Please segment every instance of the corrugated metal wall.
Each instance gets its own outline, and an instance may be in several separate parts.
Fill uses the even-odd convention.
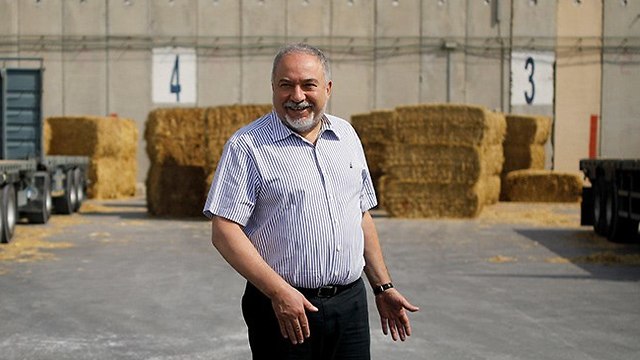
[[[421,102],[449,102],[478,104],[507,112],[555,115],[554,147],[549,146],[549,168],[577,171],[579,158],[588,156],[590,113],[602,114],[601,155],[621,155],[640,152],[637,145],[609,139],[638,131],[638,127],[620,119],[639,118],[638,104],[631,100],[640,87],[638,54],[640,46],[639,2],[588,0],[307,0],[0,0],[0,56],[42,56],[46,65],[44,115],[114,114],[135,119],[142,132],[148,111],[156,107],[174,105],[153,103],[153,48],[171,47],[193,49],[197,55],[194,106],[240,103],[267,103],[271,101],[270,80],[271,60],[277,48],[286,42],[307,41],[326,49],[333,61],[334,87],[329,111],[346,118],[355,113]],[[532,71],[534,67],[514,68],[512,54],[549,59],[548,69],[555,67],[555,78],[535,88],[538,94],[550,93],[549,101],[524,103],[510,90],[515,77]],[[148,163],[141,139],[139,180],[145,179]],[[533,73],[529,90],[525,88],[525,95],[533,96]],[[601,48],[602,32],[608,39]]]

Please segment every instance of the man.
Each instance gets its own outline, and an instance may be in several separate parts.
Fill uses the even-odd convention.
[[[275,57],[272,71],[273,111],[238,131],[226,143],[203,213],[212,219],[212,243],[222,255],[247,281],[242,307],[254,359],[369,359],[370,341],[366,292],[361,276],[363,268],[374,291],[384,334],[390,332],[394,341],[411,335],[410,323],[406,311],[418,311],[393,286],[384,262],[375,226],[368,210],[377,204],[360,141],[349,122],[324,113],[332,86],[328,60],[320,50],[304,43],[285,47]]]

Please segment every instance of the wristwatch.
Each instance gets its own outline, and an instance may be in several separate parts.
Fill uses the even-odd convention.
[[[393,288],[394,287],[392,283],[386,283],[384,284],[383,284],[376,286],[373,287],[373,291],[374,295],[378,295],[389,289]]]

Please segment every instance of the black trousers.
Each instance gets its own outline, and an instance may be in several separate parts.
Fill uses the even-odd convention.
[[[269,359],[301,359],[326,360],[351,359],[366,360],[370,359],[370,338],[366,292],[363,280],[361,279],[352,287],[330,298],[308,297],[309,301],[318,308],[318,312],[307,312],[307,317],[309,321],[311,336],[301,344],[293,345],[289,340],[282,337],[278,322],[269,299],[250,283],[247,284],[242,300],[242,309],[244,318],[248,328],[249,340],[254,360]]]

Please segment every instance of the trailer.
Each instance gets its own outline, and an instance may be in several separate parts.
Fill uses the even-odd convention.
[[[23,219],[29,222],[43,224],[47,222],[52,213],[71,214],[79,209],[85,196],[89,158],[82,156],[47,156],[44,151],[43,140],[42,96],[43,67],[42,59],[36,58],[1,58],[0,75],[0,242],[7,243],[11,241],[16,225]],[[5,62],[36,63],[36,67],[4,67]]]
[[[638,239],[638,228],[640,221],[640,159],[582,159],[580,163],[580,169],[589,180],[591,187],[584,187],[582,196],[581,213],[581,225],[592,225],[596,233],[605,237],[614,242],[630,242]]]

